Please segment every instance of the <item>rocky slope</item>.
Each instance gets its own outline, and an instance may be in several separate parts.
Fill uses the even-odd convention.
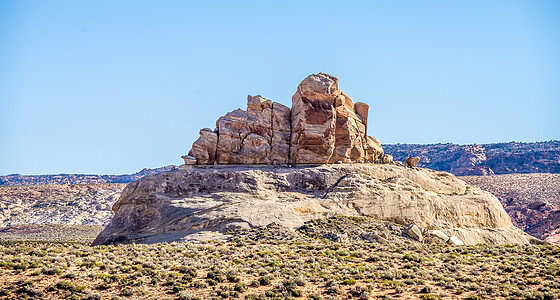
[[[491,191],[501,202],[515,224],[526,232],[534,236],[552,243],[560,244],[560,174],[508,174],[506,175],[482,176],[465,176],[460,178],[471,184],[476,185],[485,190]]]
[[[50,184],[86,184],[109,183],[128,183],[139,179],[145,176],[173,169],[176,166],[167,166],[154,169],[144,169],[141,171],[134,174],[114,175],[97,175],[75,174],[38,175],[27,175],[15,174],[0,176],[0,186],[5,185],[27,185]]]
[[[25,224],[54,224],[77,225],[106,225],[112,216],[111,206],[118,198],[126,184],[92,184],[88,185],[43,185],[21,186],[0,186],[0,227],[4,227]]]
[[[517,142],[478,145],[434,144],[425,145],[411,144],[382,145],[385,152],[393,156],[395,160],[405,161],[407,157],[416,156],[421,158],[418,166],[452,173],[456,175],[485,175],[519,173],[560,173],[560,141],[547,141],[549,142],[525,143],[515,143]]]
[[[335,215],[368,216],[401,224],[413,224],[425,229],[439,229],[448,235],[457,237],[467,244],[485,243],[489,244],[528,243],[531,238],[513,225],[497,199],[489,193],[467,184],[448,173],[393,164],[337,164],[302,167],[211,166],[207,167],[187,167],[146,177],[127,186],[113,208],[115,215],[108,226],[97,238],[94,244],[126,243],[133,242],[149,243],[211,238],[219,238],[230,229],[256,227],[275,223],[288,228],[297,228],[309,220]]]

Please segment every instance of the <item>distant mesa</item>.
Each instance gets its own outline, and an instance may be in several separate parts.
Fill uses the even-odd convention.
[[[217,119],[215,130],[206,128],[201,130],[199,139],[195,141],[187,156],[182,156],[186,164],[316,164],[342,162],[376,162],[383,156],[383,149],[377,139],[367,135],[368,115],[369,105],[359,102],[355,103],[339,89],[337,78],[326,73],[312,74],[301,82],[292,98],[292,108],[259,96],[248,96],[246,110],[237,109]]]

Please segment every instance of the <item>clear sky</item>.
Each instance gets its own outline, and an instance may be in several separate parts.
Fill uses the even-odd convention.
[[[229,111],[245,107],[247,94],[258,94],[288,106],[299,82],[312,73],[325,72],[338,77],[341,89],[355,101],[367,102],[370,106],[369,134],[378,138],[383,143],[455,143],[459,144],[554,140],[560,137],[560,1],[516,0],[474,1],[131,1],[107,0],[85,1],[50,1],[0,0],[0,175],[15,173],[30,174],[75,173],[120,174],[182,162],[180,156],[187,153],[200,128],[215,127],[215,119]]]

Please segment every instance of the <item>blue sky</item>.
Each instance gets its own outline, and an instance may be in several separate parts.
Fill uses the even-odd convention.
[[[200,128],[215,127],[215,119],[229,111],[245,107],[247,94],[259,94],[288,106],[299,82],[312,73],[325,72],[338,77],[341,89],[354,100],[368,103],[371,107],[368,133],[384,143],[488,143],[514,141],[546,141],[560,138],[560,1],[149,1],[15,1],[0,1],[0,175],[15,173],[28,174],[76,173],[120,174],[182,162],[180,156],[187,153]]]

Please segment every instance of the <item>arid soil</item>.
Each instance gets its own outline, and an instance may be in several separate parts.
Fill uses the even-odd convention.
[[[514,224],[528,233],[536,237],[552,243],[560,244],[560,174],[533,173],[535,174],[512,174],[488,176],[464,176],[459,178],[470,184],[477,185],[483,189],[491,192],[498,198],[512,219]]]

